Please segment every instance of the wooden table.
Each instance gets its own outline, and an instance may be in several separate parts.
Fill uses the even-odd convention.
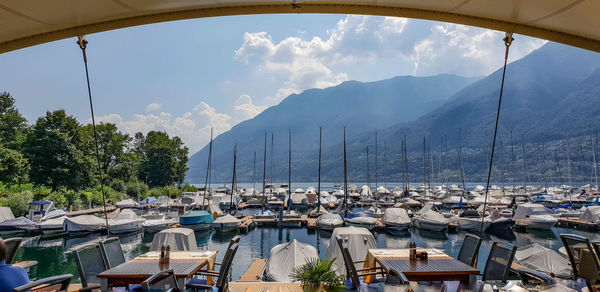
[[[139,284],[151,276],[165,269],[173,269],[181,289],[184,287],[186,281],[191,278],[199,271],[205,267],[212,269],[215,262],[217,251],[188,251],[184,252],[171,252],[170,257],[170,262],[167,268],[159,266],[159,258],[156,252],[150,252],[105,271],[97,275],[100,281],[102,291],[107,291],[109,287],[125,287],[131,284]]]
[[[410,261],[408,255],[410,249],[369,249],[365,261],[365,268],[379,266],[388,271],[391,269],[401,272],[411,281],[460,281],[466,283],[470,281],[471,275],[478,275],[479,271],[447,255],[443,251],[432,249],[416,249],[419,251],[427,250],[428,254],[428,260]],[[367,278],[365,281],[371,280]]]

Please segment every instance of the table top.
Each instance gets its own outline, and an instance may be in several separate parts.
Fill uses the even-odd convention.
[[[411,261],[408,256],[409,249],[369,249],[367,259],[376,260],[384,269],[388,270],[392,268],[407,275],[405,276],[432,274],[438,275],[449,274],[479,274],[478,270],[455,259],[445,254],[443,251],[435,249],[418,249],[418,251],[426,250],[428,253],[428,260],[423,260]]]
[[[177,277],[186,277],[194,274],[200,269],[209,263],[210,259],[214,261],[217,252],[213,251],[201,252],[196,251],[192,252],[171,252],[170,257],[170,261],[168,265],[160,265],[159,260],[160,252],[157,257],[155,252],[150,252],[137,257],[136,258],[98,274],[97,278],[147,278],[165,269],[172,269]]]

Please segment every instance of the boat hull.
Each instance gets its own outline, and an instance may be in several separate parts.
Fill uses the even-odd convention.
[[[356,222],[346,221],[346,224],[349,226],[360,227],[365,228],[371,231],[375,229],[376,225],[375,223],[370,223]]]
[[[109,220],[109,225],[110,233],[117,234],[133,232],[136,232],[142,230],[143,228],[142,229],[143,220],[137,220],[135,221],[123,223],[116,223],[112,222],[112,224]]]
[[[238,223],[213,223],[213,226],[216,231],[225,232],[233,231],[238,229],[237,224]]]
[[[191,229],[195,231],[199,231],[208,230],[213,228],[212,223],[204,223],[186,224],[180,223],[181,227],[183,228],[187,228]]]
[[[433,231],[442,231],[447,229],[449,224],[418,219],[415,219],[413,223],[414,223],[415,227],[421,229]]]
[[[398,223],[388,222],[384,222],[384,223],[388,229],[396,231],[405,231],[409,229],[410,229],[411,224],[409,223]]]
[[[484,220],[483,225],[483,226],[480,218],[458,218],[457,222],[459,229],[466,230],[477,230],[475,231],[483,230],[487,230],[490,226],[492,222],[488,220]]]

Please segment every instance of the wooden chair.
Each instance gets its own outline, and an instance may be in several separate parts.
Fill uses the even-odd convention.
[[[347,283],[347,287],[352,289],[360,286],[360,278],[370,276],[383,275],[387,275],[387,273],[382,267],[378,267],[362,269],[356,269],[355,264],[359,263],[363,263],[366,261],[353,261],[347,245],[343,240],[341,236],[337,234],[336,239],[341,250],[346,270],[347,278],[351,283]]]
[[[478,254],[482,240],[478,237],[473,235],[467,234],[464,238],[461,248],[457,257],[457,260],[462,262],[472,267],[475,267],[477,263]]]
[[[234,243],[228,250],[225,255],[222,263],[220,266],[219,272],[211,271],[200,271],[197,275],[205,276],[210,277],[217,277],[217,282],[213,285],[208,285],[205,279],[200,279],[196,278],[189,280],[186,284],[186,289],[191,289],[195,291],[200,290],[211,290],[215,287],[219,292],[226,291],[228,286],[228,278],[229,272],[231,268],[233,260],[237,251],[239,247],[239,243]]]
[[[107,268],[108,269],[119,265],[125,262],[125,258],[121,246],[120,242],[118,237],[112,237],[104,240],[99,243]]]
[[[8,264],[12,263],[18,249],[23,239],[22,237],[13,237],[15,238],[4,239],[6,250],[6,257],[5,262]]]
[[[173,291],[180,291],[179,285],[176,277],[172,269],[167,269],[169,270],[164,270],[157,273],[148,278],[140,284],[143,290],[150,290]]]
[[[232,245],[236,243],[239,243],[241,236],[239,235],[235,235],[231,240],[227,248],[227,252],[228,252]],[[215,262],[214,264],[215,266],[219,266],[223,264],[220,262]]]
[[[99,244],[91,244],[75,250],[74,252],[76,263],[80,277],[81,283],[83,288],[79,291],[88,291],[96,289],[100,289],[99,279],[97,277],[98,274],[107,270],[107,265]]]
[[[598,291],[596,290],[600,285],[600,265],[597,254],[594,250],[598,250],[598,247],[592,245],[588,238],[573,234],[561,234],[560,237],[566,250],[570,262],[573,274],[573,281],[578,281],[579,279],[583,279],[589,291]]]
[[[13,289],[14,292],[37,291],[67,291],[71,280],[73,276],[69,274],[54,276],[42,279],[20,286]]]

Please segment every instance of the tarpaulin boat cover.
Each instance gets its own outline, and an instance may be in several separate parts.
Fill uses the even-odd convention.
[[[338,227],[333,230],[330,243],[327,249],[326,260],[336,259],[332,267],[338,275],[342,275],[346,273],[343,257],[338,244],[336,241],[336,236],[340,235],[348,245],[348,249],[354,261],[364,260],[366,258],[367,250],[371,248],[377,248],[377,244],[373,235],[370,231],[365,228],[349,226],[351,227]],[[363,264],[357,264],[357,269],[361,269]]]
[[[32,221],[22,216],[15,218],[6,220],[2,222],[0,222],[0,230],[16,230],[23,229],[35,226],[35,222]]]
[[[320,224],[333,225],[339,225],[343,224],[343,220],[339,214],[333,213],[327,213],[320,215],[317,219],[317,224],[322,225]]]
[[[122,210],[110,217],[110,219],[115,220],[135,220],[139,219],[139,216],[133,211],[129,209],[124,209]]]
[[[119,208],[131,208],[139,206],[139,204],[132,199],[125,199],[127,200],[123,200],[116,203],[116,206]]]
[[[197,250],[196,238],[193,230],[186,228],[173,228],[169,229],[163,230],[154,235],[152,243],[149,251],[160,251],[162,246],[170,246],[171,251],[192,251]]]
[[[548,211],[546,209],[543,205],[539,204],[536,204],[527,203],[519,205],[518,206],[515,212],[514,217],[516,219],[523,219],[531,215],[549,215]]]
[[[143,204],[141,205],[148,204],[156,204],[157,202],[157,198],[153,196],[149,196],[151,197],[148,197],[140,201],[139,200],[139,204]]]
[[[555,282],[557,283],[548,289],[542,290],[540,291],[547,292],[576,292],[577,290],[570,288],[559,282]]]
[[[410,219],[406,210],[402,208],[387,208],[385,211],[383,218],[383,222],[385,223],[404,224],[409,224],[411,223],[411,219]]]
[[[270,255],[265,267],[264,277],[266,281],[273,282],[292,282],[293,280],[290,275],[295,267],[301,266],[312,260],[319,258],[318,251],[311,245],[297,241],[295,238],[290,242],[284,243],[274,246],[271,250]]]
[[[306,204],[308,203],[308,199],[306,195],[303,193],[292,193],[290,196],[290,198],[293,204]]]
[[[315,215],[315,214],[319,214],[321,215],[329,213],[329,211],[322,205],[317,208],[316,206],[310,213],[310,214]]]
[[[582,214],[579,219],[583,221],[591,222],[596,223],[600,223],[600,206],[588,206],[590,207],[585,207]]]
[[[425,213],[433,209],[434,205],[433,202],[427,202],[420,210],[415,213],[418,215],[420,215]]]
[[[420,217],[422,220],[426,220],[435,222],[444,223],[446,224],[449,223],[449,220],[442,215],[441,213],[431,210],[421,214]]]
[[[212,223],[214,220],[213,216],[206,211],[191,210],[191,211],[186,212],[184,215],[180,216],[180,224],[193,224],[208,223]]]
[[[212,223],[215,224],[237,224],[241,222],[242,220],[235,217],[229,214],[226,215],[221,217],[219,217]]]
[[[6,220],[13,219],[15,218],[13,214],[11,209],[8,207],[0,207],[0,222],[2,222]]]
[[[515,255],[515,261],[519,264],[527,267],[547,274],[553,277],[565,278],[566,279],[572,277],[572,272],[569,261],[568,259],[552,249],[546,248],[536,243],[530,245],[518,248],[518,249]]]
[[[59,229],[63,227],[66,216],[62,216],[62,217],[55,218],[43,221],[37,224],[42,229]]]
[[[65,218],[64,223],[66,230],[71,232],[86,231],[93,231],[98,230],[106,226],[105,220],[100,218],[93,215],[81,215],[74,217],[69,217]]]
[[[412,206],[417,206],[421,205],[421,203],[411,198],[408,198],[404,203],[405,205]]]

